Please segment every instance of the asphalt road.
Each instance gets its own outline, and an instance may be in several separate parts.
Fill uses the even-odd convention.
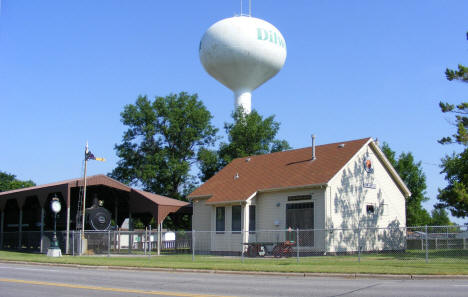
[[[426,297],[435,296],[468,296],[468,280],[450,280],[440,279],[420,280],[370,279],[355,279],[320,277],[241,275],[207,273],[163,272],[83,268],[31,265],[10,264],[0,263],[0,297],[37,297],[98,296],[102,297],[111,296],[178,296],[182,297],[209,296],[215,297],[222,296],[375,296],[422,296]]]

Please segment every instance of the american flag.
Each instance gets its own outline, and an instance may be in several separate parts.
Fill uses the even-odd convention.
[[[86,160],[96,160],[95,156],[89,151],[86,153]]]

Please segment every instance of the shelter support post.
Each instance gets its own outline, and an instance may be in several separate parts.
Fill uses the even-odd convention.
[[[16,199],[17,202],[19,210],[19,215],[18,234],[18,249],[21,249],[22,247],[22,235],[23,217],[23,209],[25,202],[26,198],[25,197],[21,197]]]
[[[115,201],[114,212],[114,218],[115,224],[118,228],[118,197]]]
[[[0,249],[4,248],[3,247],[4,228],[4,218],[5,214],[4,210],[1,211],[0,222]]]
[[[149,255],[151,258],[152,242],[152,228],[150,223],[149,228]]]
[[[43,246],[44,228],[44,222],[45,212],[44,207],[41,207],[40,224],[40,252],[43,253]]]
[[[161,232],[162,234],[162,222],[158,224],[158,233],[157,231],[158,236],[157,241],[158,239],[157,250],[157,254],[159,257],[161,249],[162,236]]]
[[[69,254],[69,250],[70,244],[69,240],[70,234],[70,188],[68,185],[67,190],[67,196],[65,200],[66,200],[67,205],[66,224],[66,242],[65,253],[68,254]]]
[[[132,247],[133,243],[133,239],[132,232],[129,232],[128,235],[128,253],[131,254]],[[132,213],[130,212],[129,211],[129,216],[128,227],[129,231],[133,231]]]
[[[23,215],[22,206],[19,211],[19,217],[18,232],[19,230],[18,237],[19,235],[18,242],[18,249],[21,249],[22,247],[22,223]]]
[[[67,219],[66,226],[66,242],[65,253],[68,254],[69,254],[69,247],[70,239],[69,241],[70,229],[70,208],[68,203],[67,208],[67,216],[66,221]]]
[[[40,252],[43,253],[44,251],[44,239],[43,241],[44,235],[44,226],[45,210],[44,206],[47,199],[47,195],[42,194],[43,195],[39,194],[41,195],[38,195],[38,200],[41,208],[40,219]]]

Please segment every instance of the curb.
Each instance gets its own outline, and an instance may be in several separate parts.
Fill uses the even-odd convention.
[[[414,275],[404,274],[400,275],[396,274],[371,274],[351,273],[347,274],[343,273],[308,273],[286,272],[245,271],[213,270],[194,269],[172,268],[142,267],[114,266],[101,266],[76,264],[54,263],[48,263],[7,260],[0,260],[0,263],[49,266],[66,267],[81,269],[117,270],[138,271],[170,272],[197,273],[216,274],[239,275],[279,276],[292,277],[326,277],[335,278],[358,279],[381,279],[404,280],[425,280],[430,279],[461,280],[468,280],[468,275]]]

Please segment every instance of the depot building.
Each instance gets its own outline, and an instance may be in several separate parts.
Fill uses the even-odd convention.
[[[197,250],[205,248],[210,253],[240,253],[243,244],[250,242],[265,242],[286,240],[291,230],[302,230],[300,242],[301,251],[317,251],[335,253],[356,251],[360,247],[364,250],[404,250],[405,241],[403,229],[398,229],[406,226],[405,200],[411,193],[376,143],[372,138],[365,138],[261,155],[237,158],[189,195],[189,199],[193,201],[193,231],[212,231],[207,244],[200,245]],[[372,230],[377,232],[361,233],[357,237],[355,231],[361,229]]]

